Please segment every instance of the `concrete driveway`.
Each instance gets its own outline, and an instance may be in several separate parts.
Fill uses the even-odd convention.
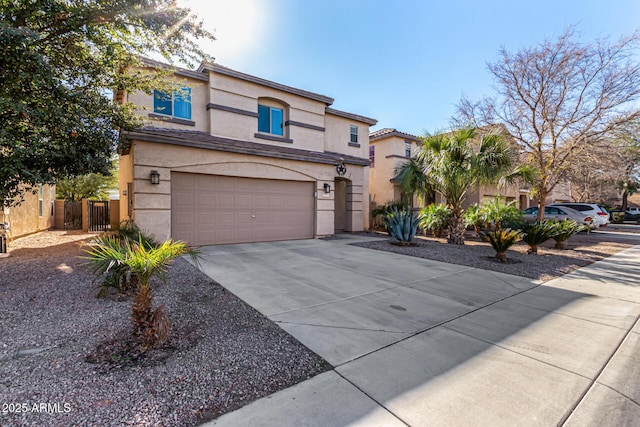
[[[280,426],[407,425],[505,425],[640,425],[640,326],[640,246],[541,286],[530,279],[351,246],[352,242],[366,237],[343,235],[334,240],[312,240],[236,245],[204,248],[204,271],[332,364],[335,369],[249,405],[207,424],[219,426],[250,425]]]

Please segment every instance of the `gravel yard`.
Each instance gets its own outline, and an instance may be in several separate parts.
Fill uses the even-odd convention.
[[[172,267],[166,284],[154,283],[154,305],[166,304],[173,327],[171,338],[165,346],[142,355],[127,347],[130,323],[131,297],[118,296],[96,299],[97,286],[92,284],[92,277],[80,265],[81,246],[92,236],[75,232],[51,231],[19,239],[10,245],[11,256],[0,260],[0,426],[193,426],[330,369],[328,364],[260,314],[183,260],[177,260]]]
[[[154,305],[165,304],[173,326],[171,338],[164,347],[140,354],[129,340],[131,297],[116,295],[103,299],[95,298],[98,288],[81,265],[81,246],[93,236],[76,232],[50,231],[17,240],[10,245],[11,256],[0,260],[0,426],[193,426],[330,369],[328,364],[260,314],[183,260],[178,260],[172,267],[166,284],[154,282]],[[519,243],[506,253],[512,262],[504,264],[495,261],[493,251],[489,245],[471,237],[464,246],[447,245],[443,239],[420,238],[416,247],[401,247],[382,241],[364,243],[359,246],[504,272],[546,281],[639,243],[640,235],[618,240],[614,234],[584,233],[570,238],[567,251],[553,249],[553,240],[540,247],[538,255],[526,255],[526,244]]]
[[[580,233],[571,237],[567,242],[566,249],[554,249],[555,240],[551,240],[538,247],[538,255],[527,255],[527,243],[520,242],[511,247],[507,252],[508,263],[498,262],[495,258],[495,252],[491,246],[468,233],[465,245],[448,245],[445,239],[437,239],[429,237],[418,237],[416,246],[396,246],[387,241],[376,241],[354,244],[358,246],[429,259],[511,274],[539,280],[543,282],[551,280],[640,243],[640,233],[636,239],[617,237],[613,234],[596,233]],[[635,232],[637,229],[615,229],[611,231]],[[608,226],[608,231],[614,228]]]

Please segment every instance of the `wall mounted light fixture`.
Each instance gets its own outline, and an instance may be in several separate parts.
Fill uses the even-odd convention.
[[[151,184],[152,184],[156,185],[160,183],[160,175],[158,171],[157,170],[153,170],[150,172],[150,176]]]
[[[329,193],[331,192],[331,188],[330,184],[326,183],[324,185],[324,192],[328,194]]]

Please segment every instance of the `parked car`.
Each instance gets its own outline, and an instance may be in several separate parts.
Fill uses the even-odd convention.
[[[626,211],[628,213],[634,215],[640,215],[640,207],[628,207]]]
[[[628,211],[624,211],[624,216],[623,221],[629,221],[636,222],[640,223],[640,213],[637,214],[631,213],[627,210]],[[613,222],[614,217],[614,213],[623,213],[622,209],[618,208],[613,209],[609,210],[610,220],[611,221]]]
[[[602,226],[605,226],[610,223],[610,218],[609,214],[606,209],[602,210],[598,204],[590,203],[564,202],[560,202],[556,203],[550,204],[548,206],[560,207],[564,207],[572,209],[580,212],[593,218],[596,226],[595,228]]]
[[[545,206],[545,219],[556,220],[561,221],[559,220],[569,219],[588,226],[591,228],[597,228],[594,218],[579,211],[567,207],[551,206]],[[528,223],[535,223],[537,220],[539,209],[537,206],[528,208],[523,211],[524,215],[524,220]]]

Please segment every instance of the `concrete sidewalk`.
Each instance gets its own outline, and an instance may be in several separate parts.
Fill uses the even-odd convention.
[[[329,362],[336,368],[210,422],[206,426],[273,426],[516,425],[640,425],[640,325],[640,245],[544,285],[519,277],[345,245],[356,237],[344,236],[331,241],[309,240],[205,248],[205,272],[274,321]]]

